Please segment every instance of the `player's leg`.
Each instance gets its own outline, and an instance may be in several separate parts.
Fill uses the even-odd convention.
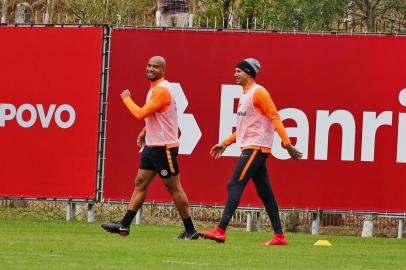
[[[249,149],[244,149],[238,161],[231,178],[227,185],[227,200],[226,204],[219,226],[215,228],[211,231],[200,231],[199,233],[202,237],[220,242],[224,242],[226,238],[225,232],[230,221],[240,202],[241,197],[246,185],[253,174],[257,168],[261,158],[258,154],[259,150]]]
[[[181,184],[179,175],[172,175],[172,176],[162,179],[169,193],[172,197],[179,213],[182,219],[184,225],[185,231],[179,235],[178,239],[182,239],[186,240],[193,239],[197,239],[199,235],[195,229],[191,216],[188,199],[183,189]]]
[[[159,175],[163,181],[166,188],[173,199],[175,204],[184,224],[185,230],[178,238],[184,240],[197,239],[199,236],[195,228],[191,217],[189,205],[187,197],[182,187],[179,176],[179,168],[177,160],[178,151],[177,147],[170,148],[164,147],[160,147],[156,149],[153,161]]]
[[[265,160],[264,162],[253,175],[252,178],[258,194],[262,201],[269,217],[275,234],[273,239],[264,243],[264,244],[269,245],[286,245],[287,243],[286,237],[284,236],[281,225],[279,214],[279,210],[278,205],[272,190],[269,180],[268,172]]]
[[[138,210],[141,206],[145,199],[147,192],[147,187],[154,177],[156,173],[155,171],[139,169],[135,182],[135,188],[132,195],[128,208],[124,216],[120,222],[116,223],[102,224],[102,228],[111,233],[117,233],[123,236],[127,236],[130,232],[130,226]]]
[[[172,197],[174,201],[180,215],[182,219],[185,219],[190,217],[191,215],[187,197],[181,185],[179,175],[175,175],[177,176],[171,176],[167,178],[164,178],[163,181],[167,190]]]
[[[131,223],[137,212],[142,205],[145,200],[147,194],[147,190],[149,185],[153,179],[156,174],[156,172],[152,170],[139,169],[135,181],[135,187],[127,209],[128,217],[126,213],[121,223],[125,226],[129,226]]]
[[[151,153],[151,149],[147,147],[144,147],[141,157],[140,164],[140,168],[138,171],[135,181],[135,187],[129,204],[126,212],[124,216],[120,222],[116,223],[102,224],[101,227],[107,231],[111,233],[117,233],[123,236],[127,236],[130,232],[130,226],[137,212],[141,206],[145,199],[147,194],[147,189],[150,183],[153,179],[156,174],[154,166],[150,159]]]

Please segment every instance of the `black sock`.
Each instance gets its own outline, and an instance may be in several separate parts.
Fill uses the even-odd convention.
[[[134,218],[136,214],[136,212],[131,210],[127,210],[127,211],[120,223],[124,226],[122,227],[129,227]]]
[[[183,219],[183,223],[184,223],[185,230],[188,234],[192,234],[196,231],[192,220],[190,216],[189,218]]]

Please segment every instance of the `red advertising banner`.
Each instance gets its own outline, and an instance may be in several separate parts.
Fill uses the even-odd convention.
[[[15,197],[95,199],[96,185],[96,172],[99,108],[102,54],[103,29],[96,27],[71,28],[15,27],[0,27],[0,193],[0,197]]]
[[[144,123],[133,118],[121,101],[119,94],[123,89],[130,89],[137,104],[144,105],[149,83],[145,75],[146,63],[151,56],[160,55],[167,59],[166,78],[174,84],[180,116],[181,146],[179,159],[182,183],[191,203],[197,204],[224,205],[226,198],[226,185],[233,171],[240,149],[231,146],[220,160],[209,158],[209,148],[232,132],[235,121],[236,104],[242,91],[235,83],[233,76],[236,64],[244,58],[253,57],[260,61],[261,69],[257,77],[257,82],[267,88],[276,104],[292,139],[304,154],[304,159],[297,161],[289,159],[287,153],[280,145],[280,139],[276,137],[269,162],[270,181],[281,208],[325,209],[390,212],[405,212],[406,168],[406,61],[406,37],[391,36],[297,34],[187,31],[122,29],[113,31],[109,98],[104,195],[104,200],[129,200],[134,186],[134,180],[139,164],[139,156],[136,138]],[[172,201],[158,177],[152,182],[147,201]],[[242,206],[262,206],[253,186],[250,182],[241,201]]]

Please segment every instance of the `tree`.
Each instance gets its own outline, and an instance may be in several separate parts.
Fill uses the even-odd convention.
[[[2,7],[1,17],[1,21],[0,22],[2,23],[6,23],[7,19],[7,0],[3,0]]]
[[[353,3],[354,3],[353,8],[354,14],[361,18],[362,21],[366,22],[368,32],[376,32],[376,20],[380,18],[394,20],[398,21],[404,25],[406,24],[405,18],[406,8],[406,0],[354,0]],[[395,14],[399,15],[403,14],[403,18],[395,19]]]

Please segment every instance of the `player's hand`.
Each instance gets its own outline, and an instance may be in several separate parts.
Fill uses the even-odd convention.
[[[210,153],[210,155],[216,159],[219,159],[227,147],[224,143],[219,143],[215,145],[211,148]]]
[[[139,134],[137,138],[137,144],[139,147],[143,147],[145,144],[145,139],[146,133],[143,129]]]
[[[292,144],[288,144],[287,146],[286,144],[286,148],[290,156],[294,159],[301,159],[303,155],[303,153],[296,149]]]
[[[131,94],[129,90],[127,89],[125,89],[125,91],[124,89],[120,95],[122,99],[126,98],[127,97],[131,97]]]

